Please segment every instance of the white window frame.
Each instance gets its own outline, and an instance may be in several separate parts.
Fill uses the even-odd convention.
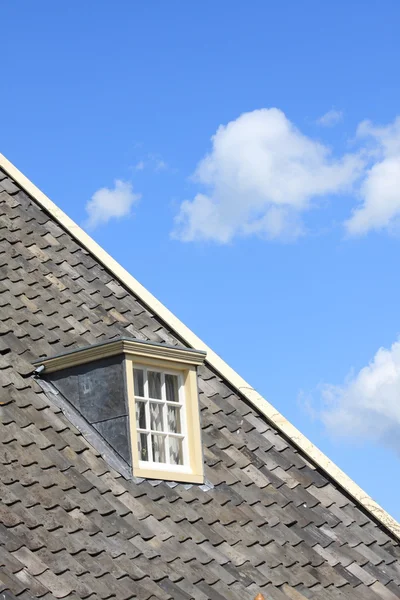
[[[150,459],[146,461],[139,459],[138,463],[140,468],[155,468],[163,470],[172,471],[183,472],[187,471],[189,464],[188,441],[188,434],[185,392],[183,378],[181,372],[169,369],[164,369],[138,363],[132,362],[132,370],[142,370],[144,377],[144,390],[145,396],[139,396],[134,389],[135,415],[135,420],[136,426],[137,442],[140,434],[146,434],[147,440],[147,451]],[[151,435],[161,435],[166,438],[165,445],[165,456],[169,461],[169,437],[182,439],[183,465],[178,465],[168,462],[157,462],[153,458]],[[167,431],[168,416],[167,411],[167,406],[179,407],[180,412],[181,434],[177,434]],[[148,371],[161,373],[161,399],[150,398],[148,390]],[[164,431],[151,430],[150,403],[161,404],[163,417]],[[165,382],[165,375],[169,374],[178,378],[178,396],[179,402],[168,401],[166,397]],[[136,402],[145,402],[145,408],[146,429],[140,428],[137,422],[136,413]]]

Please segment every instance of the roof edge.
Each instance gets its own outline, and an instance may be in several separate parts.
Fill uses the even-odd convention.
[[[5,157],[0,153],[0,167],[53,218],[83,246],[128,289],[190,346],[207,353],[206,361],[234,388],[245,398],[275,427],[314,463],[320,468],[394,536],[400,541],[400,524],[390,515],[295,427],[220,357],[214,352],[126,270],[55,204]]]

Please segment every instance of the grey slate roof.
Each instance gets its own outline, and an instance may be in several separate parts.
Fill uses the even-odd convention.
[[[200,369],[199,384],[206,479],[211,483],[210,487],[124,479],[103,460],[31,378],[33,360],[122,335],[164,343],[182,343],[154,316],[0,170],[0,594],[24,600],[35,598],[101,599],[252,600],[259,591],[270,600],[300,600],[306,598],[330,600],[393,600],[400,597],[400,549],[396,540],[304,457],[206,365]]]

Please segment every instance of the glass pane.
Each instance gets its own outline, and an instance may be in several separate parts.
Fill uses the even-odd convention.
[[[155,434],[150,437],[152,437],[152,441],[153,461],[156,462],[166,463],[165,452],[165,436]]]
[[[181,408],[179,407],[168,405],[167,407],[168,427],[168,431],[172,433],[181,433],[181,423],[180,412]]]
[[[135,395],[144,397],[144,375],[143,370],[134,368],[134,389]]]
[[[183,441],[181,438],[169,437],[169,443],[170,463],[177,465],[183,465],[183,449],[182,445]]]
[[[155,431],[164,431],[163,422],[163,404],[150,402],[150,421],[151,425],[150,428]]]
[[[178,383],[178,377],[175,375],[166,374],[165,376],[166,396],[167,400],[173,402],[179,402]]]
[[[161,392],[161,373],[158,372],[148,371],[148,375],[149,397],[151,398],[158,399],[162,399]]]
[[[141,429],[146,429],[146,423],[145,406],[145,402],[136,400],[136,417],[137,427]]]
[[[143,433],[138,433],[138,450],[139,460],[148,461],[149,459],[148,455],[147,438],[147,434]]]

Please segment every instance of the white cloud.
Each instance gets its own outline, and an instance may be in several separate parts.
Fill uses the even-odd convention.
[[[343,120],[343,112],[333,109],[332,109],[317,119],[316,123],[321,126],[326,127],[331,127],[337,124]]]
[[[129,215],[133,204],[139,200],[141,195],[133,192],[132,184],[121,180],[115,180],[114,184],[114,188],[102,188],[96,191],[86,205],[86,210],[88,217],[85,226],[89,229],[93,229],[98,226],[106,223],[113,218],[121,218]]]
[[[145,164],[143,160],[141,160],[135,165],[134,169],[140,171],[141,171],[145,168]]]
[[[373,146],[369,149],[372,164],[367,172],[360,191],[362,201],[361,205],[354,210],[352,215],[345,225],[349,235],[361,235],[373,230],[383,230],[394,231],[399,229],[400,221],[400,116],[393,123],[385,127],[375,127],[368,121],[362,122],[358,129],[358,137],[363,140],[372,141]]]
[[[358,154],[345,155],[338,159],[334,158],[327,147],[301,133],[279,109],[271,108],[245,113],[225,126],[221,125],[212,139],[212,151],[200,161],[193,178],[207,189],[205,193],[199,193],[191,200],[184,201],[176,218],[176,226],[173,236],[183,241],[210,240],[225,244],[236,236],[256,234],[272,239],[289,239],[297,236],[302,232],[301,213],[310,208],[313,200],[324,195],[338,193],[349,189],[360,173],[362,162]]]
[[[380,348],[369,365],[363,368],[357,373],[350,376],[342,386],[326,385],[322,387],[322,395],[325,407],[321,414],[322,420],[333,435],[364,438],[391,446],[400,452],[400,339],[392,345],[390,349]]]

